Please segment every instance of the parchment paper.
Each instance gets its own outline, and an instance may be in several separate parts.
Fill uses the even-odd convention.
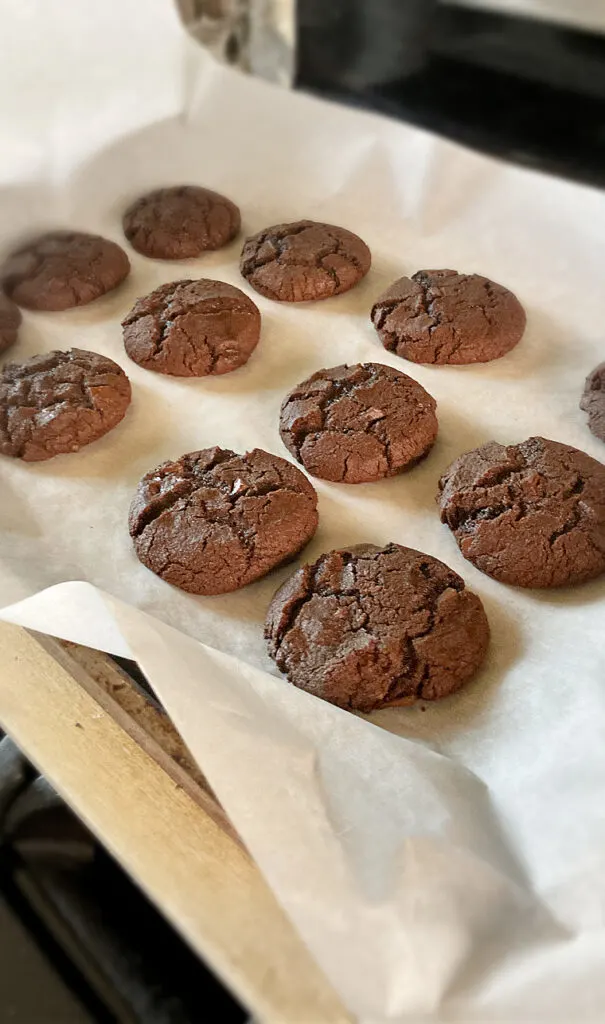
[[[491,438],[507,443],[538,434],[578,446],[603,461],[605,449],[588,431],[578,403],[585,374],[604,357],[605,202],[602,193],[494,162],[404,125],[288,93],[217,67],[184,33],[168,0],[109,0],[94,6],[75,0],[0,0],[3,30],[0,70],[0,248],[33,227],[71,226],[100,232],[121,242],[121,212],[130,200],[152,185],[194,182],[217,188],[241,204],[245,234],[274,222],[306,217],[338,223],[357,231],[373,249],[374,267],[359,288],[331,301],[287,307],[253,296],[263,314],[262,342],[246,367],[224,377],[185,381],[148,373],[127,360],[118,323],[138,295],[177,277],[213,276],[244,287],[237,268],[241,239],[216,254],[178,264],[148,261],[131,252],[132,275],[120,290],[85,308],[60,314],[27,314],[11,359],[74,345],[107,353],[126,369],[133,383],[133,405],[122,426],[81,453],[30,466],[4,458],[0,465],[0,604],[19,602],[3,618],[138,659],[278,897],[350,1010],[362,1021],[602,1021],[605,1007],[605,614],[605,582],[553,593],[524,592],[496,584],[463,560],[433,505],[439,474],[457,454]],[[241,451],[258,446],[285,456],[276,425],[280,400],[289,388],[318,367],[365,360],[388,362],[417,378],[437,398],[441,437],[423,465],[391,481],[355,487],[318,482],[321,527],[302,559],[345,544],[394,540],[435,554],[461,573],[485,603],[494,637],[486,667],[460,694],[439,704],[384,711],[365,721],[297,691],[275,675],[262,641],[262,621],[272,593],[291,567],[233,595],[195,599],[166,585],[137,563],[126,528],[127,508],[140,475],[166,458],[215,443]],[[490,365],[457,368],[414,366],[387,354],[367,319],[372,301],[393,278],[427,266],[481,272],[514,289],[528,311],[528,331],[517,350]]]

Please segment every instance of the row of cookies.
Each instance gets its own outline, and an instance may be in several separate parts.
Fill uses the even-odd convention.
[[[258,343],[261,329],[261,312],[247,295],[228,283],[207,279],[178,281],[165,284],[138,300],[123,321],[124,345],[128,356],[146,369],[175,376],[201,376],[227,373],[245,364]],[[521,307],[509,291],[503,299],[499,315],[487,330],[488,308],[471,300],[474,292],[491,293],[499,287],[478,275],[464,276],[445,271],[433,273],[431,288],[426,285],[426,272],[398,280],[373,307],[372,316],[386,347],[417,361],[464,362],[484,360],[503,353],[514,338],[518,339],[525,318]],[[90,273],[89,258],[90,246],[81,241],[95,236],[46,236],[52,255],[38,262],[38,284],[44,281],[43,294],[81,296]],[[605,362],[588,375],[580,404],[588,413],[590,428],[595,435],[605,441]],[[0,292],[0,353],[15,343],[21,319],[20,311],[10,298]],[[375,478],[352,473],[326,477],[354,482]],[[61,277],[57,265],[60,251],[60,264],[70,268],[70,279]],[[316,391],[319,387],[311,377],[295,389],[300,393],[313,384]],[[458,302],[459,293],[464,281],[466,299]],[[287,447],[293,450],[291,439],[282,434]],[[401,326],[403,318],[408,325],[405,331]],[[318,372],[330,375],[331,369]]]
[[[462,554],[486,574],[505,583],[528,587],[551,587],[583,582],[605,572],[605,466],[578,449],[542,438],[531,438],[517,446],[503,446],[493,441],[461,456],[445,473],[440,482],[441,517],[453,532]],[[281,434],[287,447],[312,475],[349,484],[394,475],[418,462],[430,449],[437,433],[436,402],[418,383],[393,368],[379,364],[360,364],[318,372],[289,394],[282,405]],[[26,364],[5,366],[0,382],[0,453],[34,462],[79,449],[115,427],[125,415],[131,398],[131,387],[125,372],[114,361],[95,353],[75,349],[32,357]],[[178,506],[179,532],[172,558],[153,538],[151,568],[164,578],[196,593],[216,593],[215,584],[205,580],[197,560],[210,558],[206,544],[196,551],[207,488],[195,484],[197,476],[186,461],[164,465],[142,481],[143,493],[157,495],[133,534],[139,555],[145,563],[147,545],[136,538],[151,535],[155,509],[164,524],[169,521],[172,507],[189,487],[198,495],[191,523],[187,506]],[[232,563],[231,573],[221,576],[221,590],[232,590],[259,577],[302,547],[312,536],[303,529],[303,541],[294,552],[279,549],[271,564],[258,569],[254,558],[241,579]],[[189,570],[187,561],[177,555],[183,543],[197,566],[191,570],[201,583],[186,586],[178,581]],[[278,460],[301,485],[313,489],[305,477],[283,460]],[[304,517],[294,515],[289,528],[303,527]],[[177,566],[177,579],[172,579],[163,565]],[[244,487],[243,467],[237,487]]]

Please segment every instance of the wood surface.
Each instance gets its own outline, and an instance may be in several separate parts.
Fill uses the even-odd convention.
[[[124,672],[107,655],[26,632],[20,628],[0,622],[0,724],[177,929],[259,1021],[275,1024],[346,1024],[352,1020],[277,903],[168,718],[142,695]]]

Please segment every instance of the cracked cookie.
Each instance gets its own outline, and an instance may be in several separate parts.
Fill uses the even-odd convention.
[[[368,272],[371,262],[371,254],[366,244],[356,235],[341,227],[304,220],[297,222],[272,226],[247,239],[242,250],[240,266],[241,273],[259,293],[271,299],[287,302],[297,302],[323,299],[343,293],[355,286]]]
[[[257,449],[240,456],[229,450],[215,447],[183,455],[178,461],[164,463],[142,478],[130,509],[129,528],[140,561],[167,582],[195,594],[211,595],[234,591],[260,578],[278,566],[293,559],[312,537],[318,524],[316,491],[305,476],[288,461]]]
[[[19,327],[22,319],[20,310],[9,298],[0,292],[0,353],[4,352],[16,341]]]
[[[373,481],[396,474],[413,465],[427,455],[437,436],[436,402],[419,383],[396,369],[378,363],[366,363],[320,370],[293,389],[282,402],[280,417],[280,434],[286,447],[311,474],[327,480],[354,484]]]
[[[526,317],[523,308],[512,292],[482,276],[460,274],[452,270],[422,270],[409,278],[401,277],[376,300],[371,312],[371,320],[385,348],[413,362],[432,364],[465,364],[490,361],[506,354],[520,341],[525,329]]]
[[[123,217],[123,229],[128,240],[135,250],[145,256],[156,259],[175,260],[199,257],[205,251],[219,249],[226,245],[239,233],[241,222],[239,209],[233,202],[216,192],[197,186],[178,186],[154,190],[138,199],[127,209]]]
[[[0,453],[29,461],[42,461],[59,454],[75,452],[106,434],[123,419],[131,399],[130,383],[124,371],[112,360],[96,353],[78,349],[56,351],[34,357],[22,364],[7,364],[0,373]]]
[[[592,433],[601,440],[605,442],[605,362],[597,366],[587,378],[579,407],[588,414],[588,425]]]
[[[22,307],[42,311],[60,311],[87,304],[117,287],[129,274],[130,264],[125,252],[115,243],[99,236],[79,232],[55,231],[37,237],[11,254],[0,270],[0,280],[7,295]]]
[[[261,320],[258,308],[240,289],[219,281],[202,279],[197,281],[185,280],[165,284],[139,300],[123,321],[125,350],[130,358],[144,368],[175,376],[199,376],[225,374],[245,364],[259,341]]]
[[[439,483],[441,518],[452,530],[462,554],[478,568],[498,581],[519,586],[544,588],[581,583],[605,572],[605,466],[581,451],[567,445],[533,436],[519,445],[506,446],[490,442],[459,457],[446,471]]]
[[[276,593],[268,611],[265,630],[269,653],[291,683],[343,708],[367,712],[380,708],[411,703],[418,699],[437,700],[455,691],[472,676],[483,660],[489,641],[489,626],[480,598],[466,589],[463,579],[438,559],[392,542],[382,548],[369,544],[330,552],[295,572]]]

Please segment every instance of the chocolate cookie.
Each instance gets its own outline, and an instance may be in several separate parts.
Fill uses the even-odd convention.
[[[7,364],[0,373],[0,453],[30,461],[42,461],[59,454],[73,452],[103,436],[120,422],[125,414],[131,399],[130,383],[124,371],[112,360],[96,353],[77,349],[57,351],[33,357],[21,365]]]
[[[282,402],[280,418],[280,434],[285,445],[309,473],[327,480],[349,483],[369,482],[397,474],[422,459],[432,447],[437,434],[436,402],[417,381],[391,367],[375,363],[366,363],[320,370],[293,389]]]
[[[436,558],[393,543],[381,548],[370,544],[329,552],[312,564],[303,566],[276,592],[268,612],[265,631],[269,652],[291,683],[341,707],[366,712],[384,707],[411,703],[417,699],[434,700],[450,695],[472,676],[484,658],[489,640],[489,627],[480,598],[465,589],[464,580]]]
[[[192,593],[210,595],[233,591],[265,575],[274,568],[294,558],[315,533],[318,521],[316,492],[304,475],[287,461],[258,449],[241,456],[229,450],[214,447],[184,455],[176,462],[166,462],[142,478],[130,510],[129,528],[140,561],[167,582]]]
[[[605,466],[575,448],[539,437],[532,437],[518,445],[504,446],[493,441],[461,456],[448,469],[439,482],[441,518],[452,530],[463,555],[483,572],[502,582],[525,587],[550,587],[584,582],[605,572]]]
[[[123,321],[125,349],[130,358],[147,369],[176,376],[197,376],[225,374],[245,364],[259,341],[261,317],[257,306],[239,289],[219,281],[202,279],[197,281],[185,280],[165,284],[139,300]]]
[[[586,379],[584,390],[580,403],[580,408],[588,413],[588,425],[593,434],[601,440],[605,442],[605,362],[597,366]]]
[[[400,278],[378,298],[372,309],[371,318],[385,348],[413,362],[440,364],[464,364],[489,361],[503,356],[517,344],[523,335],[526,319],[524,310],[512,292],[482,276],[460,274],[452,270],[422,270],[408,278]]]
[[[136,200],[126,211],[123,218],[123,229],[128,240],[135,250],[145,256],[157,259],[176,260],[199,257],[205,251],[218,249],[229,243],[239,232],[241,222],[239,209],[233,202],[216,192],[196,186],[179,186],[157,189]]]
[[[292,302],[325,299],[351,289],[367,274],[371,263],[371,254],[366,244],[356,235],[341,227],[305,220],[297,222],[277,225],[267,228],[246,240],[242,252],[240,266],[242,274],[259,293],[273,300]]]
[[[0,277],[5,292],[22,307],[44,311],[60,311],[87,304],[117,287],[131,271],[129,261],[124,251],[115,243],[99,236],[79,232],[57,231],[40,236],[12,253],[0,271]]]
[[[6,351],[16,340],[22,317],[19,308],[6,296],[0,292],[0,353]]]

